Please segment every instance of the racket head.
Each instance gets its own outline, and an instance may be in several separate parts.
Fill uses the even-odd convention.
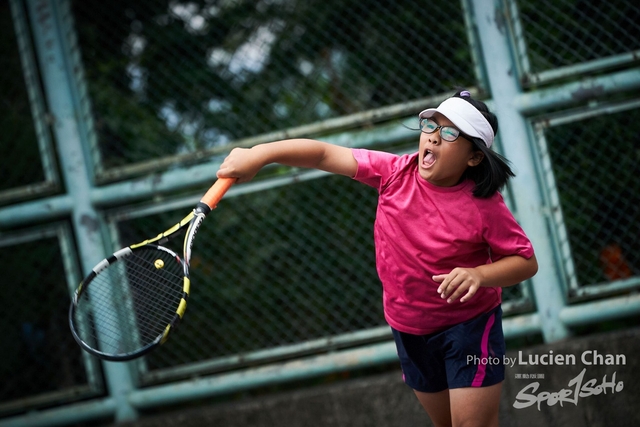
[[[185,311],[190,285],[187,266],[176,253],[165,247],[153,244],[124,248],[97,264],[76,289],[69,311],[69,322],[73,337],[84,350],[104,360],[117,361],[126,361],[142,356],[165,342],[170,332],[177,326]]]

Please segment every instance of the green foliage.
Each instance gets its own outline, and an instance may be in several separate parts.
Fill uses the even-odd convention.
[[[132,2],[124,0],[104,1],[73,1],[73,11],[99,139],[100,151],[106,167],[222,145],[238,139],[452,90],[455,85],[475,85],[466,31],[459,4],[446,2],[425,12],[419,3],[333,0],[318,2],[300,1],[250,1]]]

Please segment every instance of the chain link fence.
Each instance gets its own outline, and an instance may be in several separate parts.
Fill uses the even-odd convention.
[[[0,167],[2,178],[0,182],[0,207],[13,201],[50,193],[56,187],[51,155],[47,151],[50,147],[49,139],[43,133],[42,123],[44,117],[37,91],[27,83],[35,78],[32,52],[25,39],[29,37],[26,33],[27,29],[22,16],[11,9],[8,1],[1,1],[0,6],[0,75],[0,125],[3,131],[0,137],[1,144]]]
[[[450,91],[452,87],[477,84],[460,2],[445,2],[429,10],[429,37],[425,35],[423,5],[413,2],[348,1],[334,0],[323,2],[286,1],[264,1],[133,2],[121,0],[104,3],[77,1],[72,3],[97,135],[98,171],[103,171],[103,178],[119,178],[132,168],[109,169],[169,156],[211,150],[250,137]]]
[[[636,2],[625,0],[603,1],[571,0],[550,1],[544,0],[526,1],[506,0],[513,10],[512,21],[515,31],[524,83],[537,83],[542,77],[536,75],[559,68],[575,66],[608,58],[608,62],[603,62],[601,67],[609,67],[634,61],[640,46],[640,32],[637,27],[640,20],[640,5]],[[611,60],[617,56],[621,56],[620,61]]]
[[[192,265],[192,290],[184,325],[162,349],[147,357],[148,370],[248,353],[361,330],[383,325],[384,321],[381,309],[381,289],[376,275],[372,237],[372,228],[376,202],[375,191],[343,177],[331,176],[225,199],[201,227],[195,244]],[[142,235],[156,233],[157,224],[176,222],[186,207],[173,211],[116,222],[120,241],[132,241]],[[222,369],[234,368],[232,364]]]
[[[98,185],[132,179],[171,168],[181,168],[274,135],[294,135],[305,127],[315,130],[304,135],[322,137],[345,127],[375,130],[376,123],[418,113],[411,108],[335,126],[312,126],[359,113],[452,93],[455,87],[468,87],[487,97],[467,2],[389,2],[377,0],[307,2],[299,0],[223,1],[70,1],[81,61],[77,76],[89,95],[83,108],[91,113],[87,140]],[[301,175],[292,184],[226,198],[200,229],[192,265],[193,290],[184,324],[162,349],[136,363],[141,386],[232,369],[273,360],[278,349],[280,359],[331,350],[321,339],[384,329],[380,286],[375,271],[372,233],[376,191],[343,177],[324,176],[308,179]],[[561,219],[556,221],[569,291],[589,285],[637,277],[640,273],[638,175],[639,106],[588,117],[576,114],[561,122],[535,121],[539,157],[548,161],[548,191],[557,193]],[[0,296],[12,323],[0,341],[6,349],[1,367],[7,380],[0,389],[1,414],[104,393],[99,365],[80,352],[65,327],[69,293],[80,277],[70,232],[38,234],[28,227],[12,233],[0,233],[0,265],[11,283]],[[639,50],[638,6],[634,1],[590,2],[565,0],[561,2],[504,0],[508,5],[523,81],[533,83],[532,75]],[[13,19],[5,0],[2,4],[3,66],[0,72],[3,126],[0,165],[5,175],[0,191],[48,180],[55,169],[47,155],[46,133],[38,130],[45,114],[32,115],[39,84],[27,77],[16,36],[31,44],[14,12],[23,0],[13,0]],[[188,192],[166,196],[171,208],[162,210],[155,199],[139,206],[107,207],[104,213],[112,250],[158,233],[163,224],[174,224],[197,199]],[[534,309],[526,284],[504,290],[506,314]],[[259,180],[299,174],[297,170],[273,168]],[[16,256],[25,267],[23,273],[10,273]],[[390,151],[405,150],[408,144],[376,147]],[[385,332],[369,334],[367,340],[387,339]],[[624,263],[610,261],[617,255]]]
[[[92,365],[77,350],[77,345],[70,335],[67,320],[69,304],[69,279],[76,279],[70,260],[73,254],[69,246],[68,226],[63,223],[34,228],[23,232],[5,233],[0,240],[0,267],[4,273],[3,288],[0,297],[3,311],[3,332],[0,336],[0,374],[3,379],[0,389],[0,414],[23,410],[28,406],[45,404],[49,401],[65,402],[91,393],[89,383],[100,384],[99,378],[91,378],[85,366]]]
[[[640,171],[640,101],[630,101],[625,104],[604,106],[587,115],[577,113],[541,123],[538,132],[543,153],[548,153],[554,179],[547,182],[551,191],[557,192],[559,201],[558,209],[562,210],[562,221],[556,221],[556,227],[566,229],[565,238],[570,249],[563,252],[564,263],[571,294],[579,296],[579,287],[627,279],[640,276],[640,182],[638,178]]]

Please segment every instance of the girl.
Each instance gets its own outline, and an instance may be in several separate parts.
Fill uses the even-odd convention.
[[[531,243],[510,213],[498,191],[513,174],[504,159],[491,150],[497,129],[497,119],[482,102],[472,99],[468,91],[461,91],[440,104],[438,108],[424,110],[419,114],[421,130],[418,153],[403,156],[382,152],[342,147],[307,139],[283,140],[246,149],[234,149],[221,165],[217,177],[237,177],[239,182],[250,181],[263,166],[272,163],[318,169],[347,176],[376,188],[379,196],[374,232],[377,271],[382,283],[384,312],[395,339],[405,382],[409,385],[436,426],[497,426],[501,387],[504,376],[503,358],[505,346],[501,323],[501,288],[513,285],[533,276],[538,268]]]

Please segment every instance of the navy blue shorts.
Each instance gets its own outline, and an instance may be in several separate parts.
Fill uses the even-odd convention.
[[[415,390],[422,392],[438,392],[447,389],[467,387],[484,387],[503,382],[505,371],[504,365],[505,345],[502,324],[502,307],[499,305],[489,312],[440,332],[426,335],[414,335],[400,332],[392,328],[405,383]]]

